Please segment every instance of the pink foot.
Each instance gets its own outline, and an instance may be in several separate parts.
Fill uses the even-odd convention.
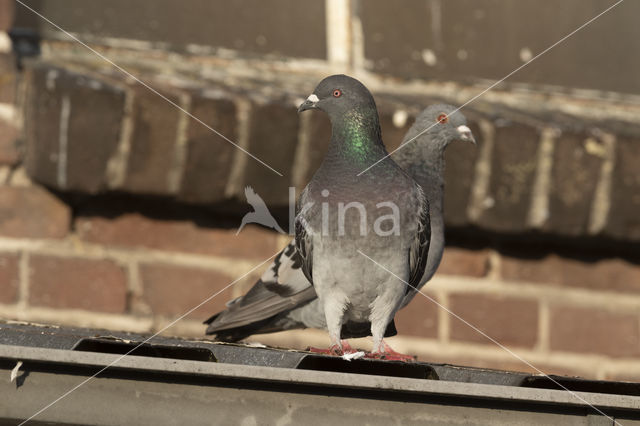
[[[395,351],[385,342],[383,342],[384,350],[379,352],[373,352],[365,354],[365,358],[375,359],[388,360],[393,361],[412,362],[416,362],[416,356],[404,354]]]
[[[342,350],[337,344],[325,349],[312,347],[307,348],[308,351],[321,354],[337,356],[341,356],[345,354],[354,353],[358,351],[352,347],[346,340],[342,340],[341,342]]]

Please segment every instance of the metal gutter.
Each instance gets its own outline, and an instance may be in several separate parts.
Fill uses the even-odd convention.
[[[573,378],[558,378],[577,389],[595,387],[605,392],[571,391],[530,387],[531,383],[547,387],[546,378],[519,373],[422,363],[411,365],[373,360],[348,361],[301,352],[164,338],[155,339],[138,355],[123,356],[100,351],[123,351],[136,343],[122,337],[108,336],[94,330],[66,329],[0,324],[0,425],[19,423],[108,365],[113,365],[41,414],[34,420],[51,424],[307,424],[344,423],[382,425],[395,424],[544,424],[609,425],[615,423],[585,403],[595,406],[620,424],[640,426],[640,385],[631,383],[590,381]],[[9,382],[10,372],[20,360],[22,365],[15,381]]]

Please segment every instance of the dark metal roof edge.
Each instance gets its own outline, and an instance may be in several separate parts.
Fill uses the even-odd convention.
[[[620,395],[527,388],[520,388],[509,386],[392,377],[268,367],[209,362],[166,359],[135,356],[127,356],[89,352],[77,352],[66,350],[20,346],[0,345],[0,358],[8,360],[99,367],[103,367],[115,362],[114,368],[121,370],[132,370],[161,373],[189,374],[203,376],[303,384],[404,392],[422,394],[432,394],[502,400],[581,406],[589,404],[601,408],[640,409],[640,397]]]

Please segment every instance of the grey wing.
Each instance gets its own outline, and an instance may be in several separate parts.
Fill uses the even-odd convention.
[[[418,191],[418,202],[416,218],[417,222],[417,230],[410,245],[409,254],[409,267],[410,273],[406,292],[402,306],[406,305],[410,301],[419,285],[427,264],[428,254],[431,236],[431,230],[429,210],[429,203],[421,188],[417,185]]]
[[[300,306],[316,298],[315,291],[301,270],[301,261],[295,249],[293,240],[277,255],[274,261],[262,276],[246,294],[231,301],[227,305],[227,309],[209,318],[205,323],[209,325],[207,329],[207,334],[214,334],[220,331],[249,325]]]
[[[302,272],[302,259],[297,251],[295,240],[292,240],[276,257],[270,267],[264,273],[261,278],[267,289],[283,297],[291,296],[312,286]]]
[[[300,205],[302,204],[306,194],[303,192],[296,207],[297,213],[295,223],[295,235],[296,249],[301,261],[301,269],[308,280],[313,286],[312,271],[313,246],[311,231],[306,218],[305,211],[300,211]]]

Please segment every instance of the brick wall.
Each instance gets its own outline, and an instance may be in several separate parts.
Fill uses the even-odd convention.
[[[70,1],[64,11],[51,1],[38,2],[38,11],[74,33],[168,99],[164,99],[44,24],[25,8],[15,5],[14,50],[0,51],[0,318],[150,332],[157,330],[250,271],[248,275],[170,328],[168,334],[203,337],[202,320],[248,289],[266,265],[253,269],[287,243],[288,237],[252,225],[234,235],[245,211],[243,186],[252,185],[287,227],[288,186],[303,188],[322,158],[330,129],[322,114],[295,115],[296,105],[323,75],[336,72],[355,74],[371,88],[379,105],[385,143],[395,148],[417,112],[436,100],[461,104],[480,91],[482,78],[499,77],[517,66],[523,48],[536,49],[556,40],[539,39],[529,30],[508,36],[518,42],[504,51],[504,57],[487,65],[482,44],[469,35],[485,25],[482,13],[492,2],[477,2],[466,31],[449,34],[398,32],[406,52],[380,28],[415,19],[405,13],[422,10],[425,2],[416,2],[398,13],[387,13],[383,2],[331,1],[290,8],[293,2],[282,1],[298,26],[262,19],[270,25],[228,28],[231,17],[243,14],[243,25],[271,12],[245,5],[238,10],[217,10],[215,5],[199,5],[186,21],[165,32],[164,18],[178,15],[171,2],[126,4],[114,1],[108,10]],[[446,195],[447,248],[440,270],[425,292],[444,308],[419,295],[398,317],[399,336],[392,339],[396,348],[432,361],[534,371],[450,313],[454,313],[545,372],[580,375],[585,377],[640,380],[640,237],[638,172],[640,124],[633,96],[636,79],[598,79],[607,69],[570,79],[571,70],[555,75],[558,59],[553,57],[512,84],[486,94],[464,110],[478,142],[477,149],[454,143],[447,152]],[[255,337],[254,341],[290,347],[328,344],[326,333],[307,330]],[[430,1],[429,22],[449,22],[463,1],[449,2],[440,12]],[[232,146],[197,120],[205,123],[281,172],[282,178]],[[11,27],[13,2],[0,2],[0,41]],[[587,38],[567,46],[564,53],[589,63]],[[39,57],[26,57],[38,50],[22,44],[20,37],[35,29],[42,39]],[[512,13],[534,13],[526,4],[523,10],[502,10],[491,18],[497,27]],[[203,16],[215,16],[224,32],[195,24]],[[620,59],[617,48],[596,53],[604,64]],[[594,34],[627,22],[618,12]],[[127,7],[126,19],[116,19],[119,7]],[[594,16],[603,2],[589,1]],[[21,56],[21,72],[16,68],[15,55]],[[336,19],[346,10],[353,19]],[[636,58],[625,56],[633,70]],[[455,56],[441,43],[447,39]],[[497,37],[489,31],[476,37]],[[555,27],[546,37],[562,33]]]

